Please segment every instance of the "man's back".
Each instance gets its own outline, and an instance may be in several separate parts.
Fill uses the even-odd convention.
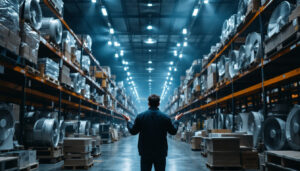
[[[138,146],[139,152],[141,156],[162,157],[168,156],[167,155],[168,146],[167,143],[167,133],[174,135],[176,134],[178,125],[177,123],[173,125],[170,118],[159,110],[158,108],[150,108],[150,109],[138,115],[135,121],[134,125],[133,125],[129,123],[129,128],[130,133],[134,135],[140,133]]]

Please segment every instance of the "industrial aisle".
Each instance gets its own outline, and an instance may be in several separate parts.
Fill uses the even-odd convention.
[[[138,153],[137,146],[138,136],[129,136],[131,137],[123,138],[122,140],[112,144],[105,144],[101,146],[101,150],[102,154],[99,158],[95,158],[94,162],[94,166],[88,170],[95,171],[140,171],[140,159]],[[167,159],[167,165],[166,170],[169,171],[200,171],[198,170],[204,171],[208,170],[205,165],[206,160],[201,156],[200,152],[195,152],[190,150],[190,145],[182,142],[176,141],[169,139],[169,155]],[[39,170],[44,171],[61,170],[62,162],[55,165],[45,165],[41,164]]]

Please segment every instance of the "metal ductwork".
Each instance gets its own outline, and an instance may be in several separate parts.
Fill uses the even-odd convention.
[[[85,121],[87,120],[83,121],[84,120],[80,121],[79,132],[80,134],[89,135],[90,131],[91,125],[90,121]]]
[[[31,26],[37,30],[39,30],[42,26],[42,11],[38,0],[26,0],[25,4],[24,5],[24,17],[27,22],[30,23]]]
[[[49,36],[49,38],[53,41],[58,44],[60,44],[62,40],[62,25],[59,19],[49,18],[43,18],[42,21],[42,26],[40,30],[42,34],[42,35]]]
[[[295,105],[290,112],[287,119],[286,124],[286,135],[287,141],[290,147],[294,150],[300,150],[300,105]]]
[[[10,107],[7,104],[3,103],[1,104],[0,105],[0,150],[9,150],[13,149],[13,138],[15,130],[14,126],[15,124],[15,122],[13,116],[11,112],[12,111]]]
[[[268,150],[281,150],[285,148],[287,143],[285,133],[286,122],[279,118],[273,117],[274,116],[270,117],[265,121],[264,128],[264,132],[263,130],[264,136],[264,141],[265,145]]]
[[[248,128],[247,133],[253,135],[253,144],[255,148],[257,146],[260,139],[261,139],[261,135],[262,123],[264,119],[263,114],[260,112],[255,112],[253,111],[249,113],[248,122]]]
[[[283,1],[278,5],[272,13],[270,20],[269,19],[267,34],[268,38],[272,37],[274,34],[278,33],[283,26],[287,24],[289,20],[289,16],[294,8],[292,4],[287,1]]]
[[[32,128],[33,129],[26,130],[26,137],[25,141],[27,146],[36,146],[57,147],[59,140],[59,124],[57,120],[56,119],[42,118],[35,122]]]
[[[249,113],[240,113],[237,118],[237,130],[240,132],[247,132],[248,130],[248,121]]]
[[[235,50],[233,50],[232,52],[231,50],[229,57],[230,57],[229,72],[229,76],[232,78],[237,75],[241,67],[240,68],[239,57],[239,51]]]
[[[246,47],[246,58],[248,63],[249,61],[249,64],[253,62],[258,58],[261,58],[262,52],[261,54],[262,50],[261,35],[259,33],[253,32],[251,33],[249,33],[246,39],[245,45]]]
[[[59,125],[59,143],[63,143],[65,136],[65,125],[64,120],[60,120]]]

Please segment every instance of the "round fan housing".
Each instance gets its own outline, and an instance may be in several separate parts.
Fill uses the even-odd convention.
[[[60,44],[62,39],[62,25],[59,19],[49,18],[43,18],[42,21],[42,25],[41,30],[40,28],[42,34],[45,35],[49,36],[51,40],[58,44]]]
[[[246,57],[249,64],[253,62],[258,58],[262,56],[259,55],[262,55],[262,50],[261,35],[259,33],[253,32],[249,34],[248,35],[245,42],[246,50]]]
[[[287,119],[286,124],[286,136],[289,146],[294,150],[300,150],[300,105],[295,105],[290,112]]]
[[[59,125],[59,143],[63,143],[65,136],[65,125],[64,120],[60,120]]]
[[[229,76],[232,78],[237,75],[238,71],[240,70],[240,66],[238,61],[239,59],[239,51],[235,50],[231,51],[231,52],[229,56],[230,56],[229,72]]]
[[[285,129],[286,123],[282,119],[271,116],[265,121],[264,130],[264,139],[265,145],[268,150],[281,150],[285,148],[286,146],[286,140]]]
[[[91,125],[90,121],[85,121],[87,120],[83,121],[84,120],[80,121],[79,133],[81,134],[88,135],[89,135],[90,131]]]
[[[30,23],[31,26],[37,30],[39,30],[41,28],[42,24],[42,11],[38,0],[26,0],[24,8],[24,17],[27,22]]]
[[[0,148],[4,143],[5,145],[5,141],[8,141],[9,137],[14,134],[15,129],[14,128],[14,119],[10,109],[8,105],[6,104],[0,104]]]
[[[261,112],[257,112],[251,111],[248,118],[248,128],[247,133],[253,135],[253,144],[255,148],[257,146],[260,139],[261,139],[261,135],[262,123],[264,119],[264,118]]]
[[[237,130],[240,132],[247,132],[248,128],[248,121],[249,113],[240,113],[237,118]]]

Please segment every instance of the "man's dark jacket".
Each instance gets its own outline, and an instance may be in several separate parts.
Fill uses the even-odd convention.
[[[148,108],[150,109],[138,115],[135,120],[134,125],[129,121],[127,125],[129,132],[133,135],[140,133],[139,136],[138,148],[140,156],[151,157],[166,157],[168,149],[167,138],[167,132],[174,136],[177,132],[178,128],[178,121],[174,121],[174,123],[172,123],[171,119],[165,114],[161,112],[158,108]]]

